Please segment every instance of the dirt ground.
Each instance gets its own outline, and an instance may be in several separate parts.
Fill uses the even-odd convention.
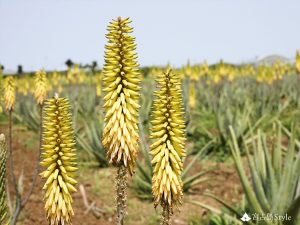
[[[79,184],[83,185],[86,191],[88,201],[99,209],[100,214],[96,217],[93,212],[85,207],[82,196],[79,191],[73,195],[75,215],[73,219],[73,225],[110,225],[115,224],[114,213],[115,208],[114,185],[114,178],[116,171],[114,168],[99,169],[94,167],[80,166],[79,174],[78,178]],[[172,224],[177,225],[188,225],[191,218],[206,216],[207,212],[198,206],[188,203],[192,199],[216,207],[221,207],[215,201],[209,198],[202,196],[203,193],[208,191],[225,200],[230,203],[234,203],[240,201],[242,190],[237,175],[232,164],[228,164],[212,162],[207,162],[205,166],[197,165],[192,169],[195,171],[202,169],[215,168],[207,174],[210,180],[196,186],[190,193],[185,195],[181,212],[174,213]],[[23,190],[23,196],[26,194],[31,183],[31,179],[37,157],[38,149],[38,139],[37,135],[26,131],[22,127],[14,128],[13,137],[13,149],[16,177],[23,177],[20,182]],[[159,210],[155,210],[152,203],[148,201],[141,201],[136,197],[132,188],[128,188],[128,193],[127,216],[124,224],[133,225],[150,225],[159,224],[160,215]],[[43,198],[42,186],[44,181],[38,176],[37,182],[32,195],[21,215],[18,224],[21,225],[46,225],[48,224],[45,216]],[[7,128],[0,125],[0,132],[7,134]],[[11,184],[8,190],[12,190]],[[12,198],[15,194],[11,192]],[[129,181],[129,184],[133,182]]]

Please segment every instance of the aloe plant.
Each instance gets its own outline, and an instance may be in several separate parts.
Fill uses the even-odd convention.
[[[24,100],[19,102],[19,103],[14,116],[18,121],[26,126],[28,130],[35,131],[33,132],[38,132],[39,130],[40,125],[39,121],[40,121],[39,109],[32,102],[27,99]]]
[[[246,177],[245,171],[241,164],[240,149],[236,141],[235,135],[231,127],[230,129],[232,138],[231,147],[232,153],[236,166],[238,172],[244,188],[250,212],[266,214],[267,213],[276,213],[282,215],[286,213],[292,217],[295,222],[300,210],[300,154],[297,150],[296,145],[296,138],[293,132],[289,140],[289,143],[287,147],[282,144],[283,137],[281,127],[279,127],[275,138],[273,140],[276,142],[271,147],[268,145],[266,136],[259,129],[256,138],[252,137],[252,147],[253,155],[250,155],[249,147],[245,145],[249,167],[252,179],[253,190],[251,189],[251,185]]]
[[[108,161],[107,163],[105,151],[99,139],[102,135],[102,128],[101,130],[102,125],[102,121],[98,119],[94,120],[92,120],[86,123],[82,130],[80,135],[78,135],[77,140],[79,148],[79,149],[83,150],[87,153],[89,157],[96,159],[97,162],[100,167],[107,167],[108,165]]]
[[[218,215],[214,214],[214,216],[213,214],[209,220],[208,225],[238,225],[242,224],[241,222],[237,221],[233,221],[229,219],[225,216],[223,215],[225,214]]]
[[[271,139],[267,139],[267,136],[259,129],[256,135],[252,134],[251,143],[244,143],[251,179],[247,178],[246,168],[242,165],[244,164],[241,155],[241,148],[238,143],[235,133],[232,127],[229,128],[231,136],[230,147],[237,171],[245,194],[246,202],[245,212],[251,215],[255,215],[265,216],[269,214],[285,216],[284,215],[290,216],[291,220],[281,220],[265,221],[261,220],[253,221],[248,221],[247,224],[282,225],[296,225],[300,224],[299,214],[300,210],[300,153],[296,144],[297,140],[293,131],[289,135],[289,143],[286,147],[282,142],[283,138],[282,131],[280,124],[275,134]],[[211,194],[206,195],[215,199],[225,207],[230,210],[232,214],[227,216],[231,218],[241,218],[244,212],[238,210],[228,204],[219,198]],[[198,202],[192,202],[212,211],[216,209]]]

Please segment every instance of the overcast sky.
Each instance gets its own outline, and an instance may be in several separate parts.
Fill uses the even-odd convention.
[[[40,68],[53,69],[59,69],[64,68],[64,62],[69,58],[76,62],[87,63],[96,60],[99,65],[103,65],[103,58],[106,28],[108,22],[119,16],[132,18],[140,65],[162,65],[168,63],[177,66],[184,64],[189,60],[193,63],[206,61],[211,64],[222,58],[226,61],[235,63],[246,62],[272,54],[278,54],[290,58],[294,57],[296,49],[300,49],[300,1],[294,0],[175,0],[36,0],[0,0],[0,63],[5,65],[6,69],[15,69],[18,64],[22,64],[25,70],[35,70]]]

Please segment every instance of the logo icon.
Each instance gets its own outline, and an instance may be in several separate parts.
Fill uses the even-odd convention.
[[[244,213],[243,217],[241,219],[242,221],[247,222],[251,220],[251,219],[248,215],[247,213]]]

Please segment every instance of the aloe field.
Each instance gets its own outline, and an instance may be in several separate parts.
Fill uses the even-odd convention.
[[[107,24],[103,57],[89,65],[67,60],[63,69],[46,69],[41,65],[39,70],[24,71],[20,65],[17,72],[11,72],[0,64],[0,225],[159,225],[300,225],[300,54],[295,47],[292,60],[287,61],[280,57],[245,63],[231,63],[221,59],[215,63],[202,62],[194,63],[188,61],[181,66],[166,63],[155,66],[141,66],[139,62],[139,42],[131,19],[126,17],[116,17]]]

